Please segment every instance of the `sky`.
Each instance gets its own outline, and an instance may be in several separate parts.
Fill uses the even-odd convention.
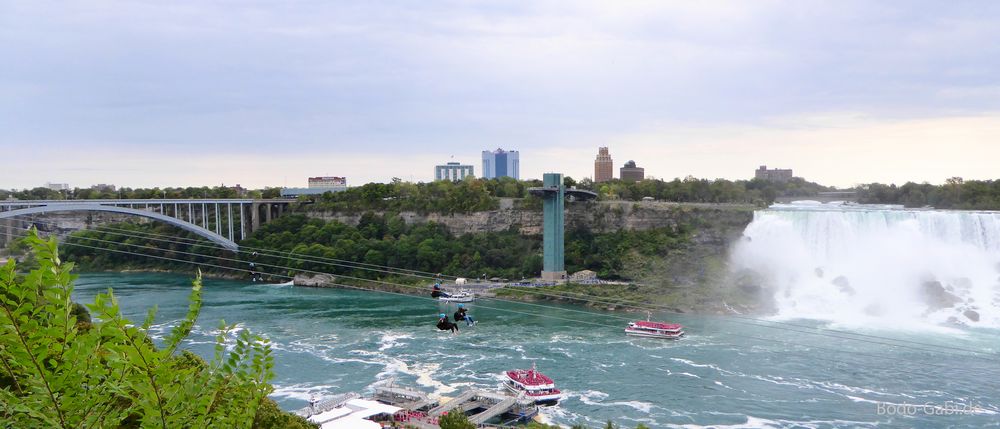
[[[51,181],[83,187],[102,182],[131,187],[220,185],[305,186],[307,176],[347,176],[350,185],[399,179],[432,181],[434,165],[452,161],[470,163],[481,172],[480,151],[499,148],[520,150],[521,178],[540,178],[543,172],[561,172],[575,178],[591,177],[598,146],[608,146],[617,168],[632,159],[652,177],[749,178],[759,165],[793,169],[798,177],[842,187],[863,183],[943,182],[947,178],[1000,179],[1000,1],[845,0],[662,1],[356,1],[89,1],[55,2],[0,0],[0,188],[32,188]]]

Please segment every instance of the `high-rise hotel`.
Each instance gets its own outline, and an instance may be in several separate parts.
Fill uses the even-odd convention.
[[[599,152],[595,161],[595,165],[594,182],[597,183],[604,182],[614,179],[613,174],[614,170],[612,158],[611,158],[607,147],[600,147]]]
[[[519,180],[519,152],[515,150],[507,151],[498,148],[496,151],[482,151],[482,177],[488,179],[507,176]]]
[[[471,165],[464,165],[458,162],[448,162],[447,164],[435,166],[435,180],[445,180],[458,181],[463,179],[468,176],[474,176],[474,167]]]

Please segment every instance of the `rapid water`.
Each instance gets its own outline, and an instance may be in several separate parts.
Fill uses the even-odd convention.
[[[653,428],[872,428],[997,427],[1000,420],[999,365],[996,356],[961,357],[945,350],[931,351],[926,347],[892,348],[881,344],[816,335],[816,331],[732,317],[653,314],[657,318],[684,323],[689,337],[675,342],[627,337],[621,332],[629,315],[565,306],[540,307],[485,299],[470,305],[481,324],[454,336],[435,331],[436,314],[455,310],[427,299],[352,290],[270,287],[244,282],[206,280],[203,312],[186,347],[208,358],[220,318],[270,338],[276,361],[275,400],[289,411],[306,405],[310,396],[349,392],[370,393],[374,386],[391,380],[447,397],[466,387],[496,388],[502,370],[529,367],[533,361],[567,393],[565,401],[542,412],[550,422],[566,425],[581,423],[598,428],[609,418],[630,429],[641,422]],[[141,321],[150,305],[160,306],[153,337],[161,338],[185,314],[190,278],[165,274],[87,274],[78,279],[75,299],[88,303],[96,293],[112,286],[129,318]],[[905,332],[882,332],[878,335],[998,353],[999,332],[984,329],[932,336]],[[922,406],[909,412],[889,414],[903,405]]]
[[[773,296],[779,317],[824,319],[851,326],[877,326],[907,329],[932,329],[936,326],[1000,327],[1000,212],[910,210],[888,206],[799,204],[777,206],[757,212],[734,253],[732,269],[755,279],[756,283]]]

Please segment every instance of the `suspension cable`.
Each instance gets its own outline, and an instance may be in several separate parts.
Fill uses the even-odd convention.
[[[221,265],[187,260],[107,248],[70,242],[63,243],[72,246],[152,258],[215,268],[225,270],[250,273],[252,270],[229,267]],[[725,334],[767,342],[775,342],[784,344],[830,351],[887,360],[898,361],[896,357],[860,352],[848,352],[841,349],[798,343],[772,338],[764,338],[746,335],[739,335],[732,333],[720,332]],[[476,306],[480,308],[531,316],[548,318],[609,328],[620,328],[620,326],[544,314],[493,307],[477,304]],[[413,295],[404,293],[367,288],[351,285],[336,283],[330,283],[336,286],[358,290],[436,301],[434,298]],[[959,368],[952,365],[945,365],[922,361],[911,361],[918,364],[943,369],[955,370]],[[911,371],[896,367],[889,370],[923,376],[927,373]],[[825,360],[837,363],[850,364],[850,362],[819,358],[819,360]],[[293,279],[293,276],[278,274],[270,274],[276,277]],[[964,355],[956,356],[971,358],[976,356]],[[11,236],[16,235],[4,232],[0,234]],[[931,350],[918,350],[924,352],[935,353]],[[596,315],[592,312],[583,312],[589,315]],[[802,332],[795,330],[788,330],[792,332]],[[524,304],[517,302],[512,302],[516,304]],[[570,310],[564,308],[558,310]],[[212,255],[203,255],[208,257]]]
[[[775,321],[739,315],[731,315],[727,317],[751,321],[751,325],[772,329],[780,329],[822,336],[917,350],[928,351],[920,347],[913,347],[897,343],[903,343],[943,349],[949,351],[960,351],[979,355],[1000,356],[996,353],[980,350],[941,345],[854,332],[829,328],[823,328],[780,321]],[[621,305],[621,302],[637,303],[633,301],[623,300],[619,302],[605,301],[590,295],[580,294],[591,299],[574,298],[550,292],[546,293],[527,288],[515,288],[518,290],[542,296],[547,296],[580,301],[615,305],[648,311],[656,310],[679,313],[675,310],[665,306],[647,303],[642,306]],[[333,274],[324,272],[264,263],[259,263],[260,266],[319,274],[330,274],[349,279],[383,284],[389,286],[399,287],[424,291],[423,287],[379,280],[361,278],[353,276]],[[257,262],[175,250],[170,251],[195,256],[210,257],[237,263],[255,263]],[[73,237],[79,239],[84,239],[118,245],[125,245],[157,250],[167,249],[97,239],[88,237]],[[546,305],[496,298],[495,299],[523,305],[548,308]],[[319,263],[300,257],[288,257],[291,261]],[[173,240],[155,239],[155,241],[171,242],[177,244],[189,244]],[[603,315],[607,317],[628,320],[633,319],[612,315]],[[774,325],[781,325],[807,330],[780,328]],[[349,267],[354,269],[367,270],[360,267]],[[329,264],[336,266],[345,266],[342,264]],[[237,251],[237,253],[251,253],[244,251]],[[116,234],[129,236],[128,234],[112,233]]]

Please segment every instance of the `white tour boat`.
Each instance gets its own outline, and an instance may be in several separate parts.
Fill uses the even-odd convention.
[[[560,400],[562,396],[561,391],[556,388],[552,379],[538,372],[534,364],[531,369],[527,370],[519,369],[511,370],[504,372],[504,378],[503,387],[516,395],[523,395],[539,404],[554,404]]]
[[[679,324],[674,324],[648,321],[648,315],[646,321],[640,321],[630,322],[625,329],[626,335],[655,338],[670,339],[678,339],[684,335],[683,326]]]
[[[475,298],[474,294],[464,291],[454,293],[447,296],[443,295],[439,297],[439,301],[448,302],[452,302],[463,303],[474,302]]]

